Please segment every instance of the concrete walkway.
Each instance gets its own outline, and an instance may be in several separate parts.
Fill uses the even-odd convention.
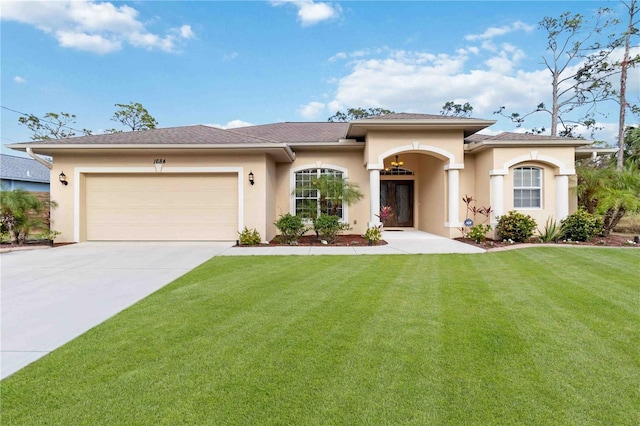
[[[413,230],[383,231],[383,237],[389,244],[381,246],[357,247],[290,246],[250,248],[233,246],[228,242],[115,242],[83,243],[59,247],[7,252],[0,255],[1,293],[0,378],[5,378],[149,295],[214,256],[281,255],[333,255],[463,253],[481,253],[485,250],[449,239]]]
[[[360,255],[375,254],[379,255],[396,254],[445,254],[458,253],[462,254],[485,253],[483,249],[436,235],[410,229],[405,229],[396,231],[383,231],[382,239],[388,242],[388,245],[357,247],[325,247],[317,245],[311,246],[284,246],[262,247],[232,247],[219,254],[222,256],[280,255]]]

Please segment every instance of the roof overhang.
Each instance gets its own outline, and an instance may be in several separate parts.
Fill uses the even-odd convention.
[[[380,130],[399,131],[445,130],[462,130],[465,138],[494,124],[496,120],[464,119],[444,119],[395,119],[391,120],[387,119],[372,119],[358,120],[350,122],[347,131],[347,138],[362,138],[370,131]]]
[[[516,147],[533,147],[537,148],[546,147],[579,147],[592,144],[594,142],[585,140],[568,138],[565,140],[556,139],[542,140],[488,140],[466,144],[465,147],[465,152],[479,152],[486,149],[493,148]]]
[[[586,159],[591,158],[598,157],[603,155],[607,155],[614,154],[618,152],[618,148],[608,148],[598,147],[586,146],[584,147],[580,147],[575,150],[575,156],[576,160]]]
[[[235,155],[264,153],[270,156],[277,162],[290,163],[295,160],[295,152],[286,144],[221,144],[216,145],[202,144],[49,144],[30,143],[6,145],[10,148],[19,151],[26,151],[29,147],[35,154],[53,156],[57,153],[86,153],[90,151],[96,151],[107,152],[116,154],[124,152],[131,153],[167,152],[179,150],[185,153],[208,153],[215,151],[221,154]]]

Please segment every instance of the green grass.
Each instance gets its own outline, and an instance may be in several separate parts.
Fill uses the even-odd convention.
[[[479,255],[254,257],[214,258],[148,298],[2,382],[2,425],[102,425],[159,424],[361,425],[419,424],[637,425],[640,421],[640,249],[537,248]]]

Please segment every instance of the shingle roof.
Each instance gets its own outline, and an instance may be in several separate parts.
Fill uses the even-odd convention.
[[[273,140],[284,143],[325,142],[336,142],[345,137],[348,126],[348,122],[284,122],[279,123],[251,126],[234,129],[230,130],[235,133]]]
[[[63,139],[52,139],[34,142],[40,145],[92,145],[96,144],[101,145],[158,144],[201,144],[205,145],[216,144],[253,144],[260,143],[265,144],[278,143],[275,141],[267,140],[209,126],[201,125],[154,129],[149,130],[118,133],[86,136]]]
[[[393,113],[384,115],[368,117],[361,119],[364,120],[437,120],[474,120],[474,118],[469,118],[450,116],[430,114],[408,113]]]
[[[50,170],[46,167],[33,159],[0,154],[0,178],[8,180],[15,180],[33,182],[38,182],[49,183],[50,179]]]
[[[522,142],[530,141],[549,141],[553,140],[560,141],[565,141],[565,142],[571,138],[553,136],[508,132],[502,132],[501,134],[495,135],[475,134],[465,138],[465,141],[473,143],[485,141],[524,141]]]

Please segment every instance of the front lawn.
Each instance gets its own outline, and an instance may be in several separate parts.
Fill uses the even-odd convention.
[[[320,256],[295,257],[221,257],[213,259],[110,320],[2,382],[2,425],[58,424],[63,425],[201,424],[224,425],[493,424],[568,425],[580,424],[635,425],[640,422],[640,252],[632,249],[564,248],[553,247],[473,255]]]

